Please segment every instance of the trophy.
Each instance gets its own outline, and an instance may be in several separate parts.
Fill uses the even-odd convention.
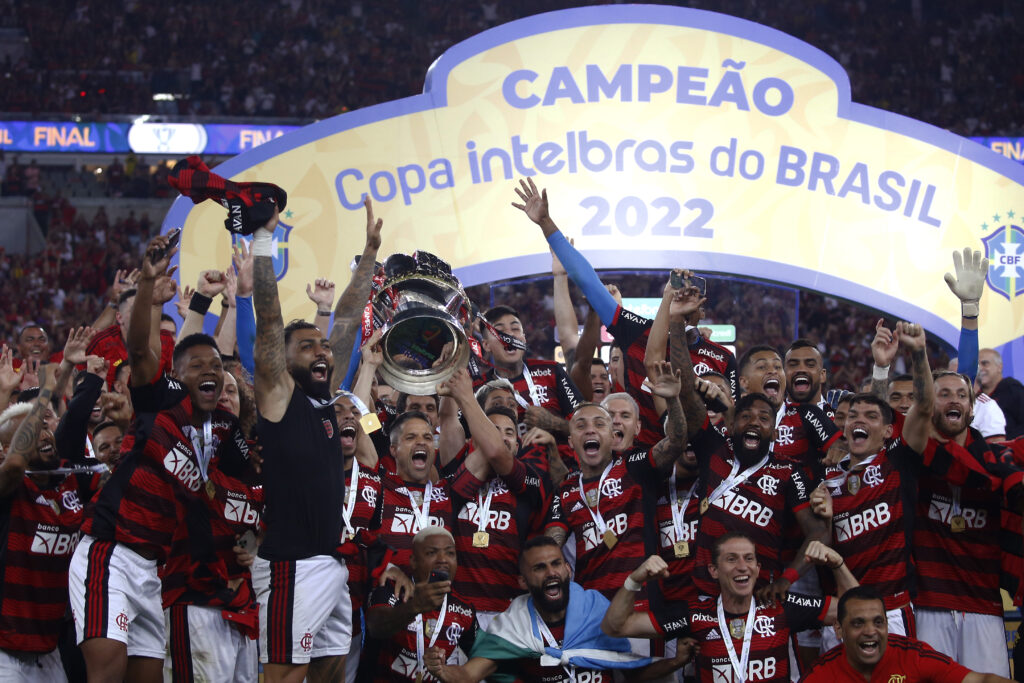
[[[413,395],[429,395],[436,392],[436,386],[450,377],[459,368],[466,367],[471,352],[464,327],[470,316],[470,304],[459,280],[453,275],[449,264],[428,252],[418,251],[411,255],[393,254],[387,259],[375,277],[370,303],[373,327],[382,330],[381,344],[383,360],[379,370],[386,383],[398,390]]]

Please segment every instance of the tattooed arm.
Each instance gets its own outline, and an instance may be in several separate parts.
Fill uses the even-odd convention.
[[[30,458],[36,449],[39,435],[44,426],[44,417],[52,399],[57,377],[57,366],[50,364],[39,366],[40,391],[31,408],[11,437],[8,425],[0,425],[0,436],[5,441],[10,441],[0,468],[0,498],[5,498],[11,495],[22,480]]]
[[[883,369],[887,373],[899,347],[899,338],[884,325],[884,319],[879,319],[876,325],[876,334],[871,345],[872,356],[875,368]],[[889,381],[888,377],[882,378],[874,378],[874,368],[870,393],[883,401],[888,402],[888,395]]]
[[[331,379],[331,389],[339,387],[346,374],[356,337],[360,329],[361,317],[370,293],[377,252],[381,243],[382,219],[374,219],[372,201],[368,195],[364,202],[366,210],[366,240],[363,252],[357,266],[337,303],[334,313],[334,323],[331,329],[329,339],[335,363],[334,375]]]
[[[257,409],[262,416],[272,422],[280,421],[284,415],[294,387],[294,381],[287,369],[284,336],[284,327],[272,257],[270,253],[272,233],[278,222],[277,211],[264,227],[258,229],[254,235],[252,248],[254,288],[253,300],[257,326],[257,331],[254,349],[255,372],[254,383]]]

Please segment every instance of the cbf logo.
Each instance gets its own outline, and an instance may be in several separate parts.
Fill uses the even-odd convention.
[[[1004,225],[981,241],[985,244],[986,256],[990,262],[987,279],[989,287],[1010,300],[1024,293],[1024,230],[1015,225]]]
[[[290,232],[294,227],[285,223],[280,218],[278,224],[273,233],[272,240],[272,261],[276,278],[279,282],[285,275],[289,265],[289,255],[288,243]],[[244,239],[251,250],[251,238],[244,238]],[[287,211],[280,215],[282,218],[290,215],[292,211]]]

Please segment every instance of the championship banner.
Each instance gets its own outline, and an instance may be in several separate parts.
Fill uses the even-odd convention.
[[[550,271],[550,255],[540,230],[510,203],[517,179],[528,176],[548,191],[553,219],[597,268],[691,268],[699,272],[737,274],[824,292],[915,322],[955,346],[960,322],[960,304],[942,281],[955,249],[982,248],[992,262],[981,310],[981,344],[1003,352],[1005,374],[1024,374],[1024,207],[1024,168],[1010,158],[929,124],[851,102],[849,80],[840,65],[820,50],[774,29],[714,12],[662,6],[605,6],[559,11],[501,25],[450,48],[429,69],[423,94],[334,117],[267,142],[220,165],[216,172],[239,181],[267,181],[282,186],[290,195],[277,235],[277,270],[285,319],[313,315],[304,286],[321,276],[345,286],[352,256],[362,251],[365,229],[362,199],[369,194],[384,225],[381,255],[425,249],[450,262],[465,286]],[[183,226],[180,275],[192,284],[201,269],[228,266],[230,245],[222,206],[179,198],[165,219],[164,230]]]

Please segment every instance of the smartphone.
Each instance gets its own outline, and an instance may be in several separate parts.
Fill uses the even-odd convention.
[[[434,570],[430,572],[428,583],[431,583],[445,581],[449,581],[450,579],[449,575],[447,572],[439,570]]]
[[[173,228],[168,234],[167,244],[166,248],[155,252],[151,257],[151,263],[155,263],[162,259],[164,255],[179,244],[181,231],[181,228]]]
[[[673,270],[670,274],[670,286],[674,289],[682,289],[684,285],[684,281],[682,276],[682,272],[677,270]]]
[[[257,542],[255,532],[250,529],[243,534],[238,540],[237,545],[243,549],[246,552],[250,554],[255,554],[257,547]]]

